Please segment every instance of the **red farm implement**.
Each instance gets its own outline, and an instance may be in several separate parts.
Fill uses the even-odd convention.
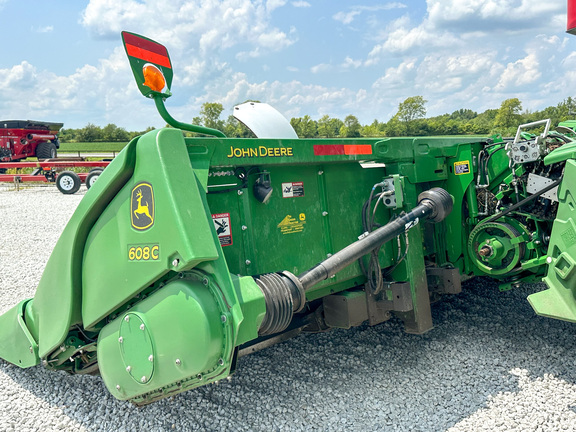
[[[0,170],[34,168],[30,174],[0,174],[0,182],[14,182],[17,186],[22,182],[55,182],[58,189],[64,194],[73,194],[79,190],[81,183],[85,183],[89,189],[103,171],[103,169],[111,162],[107,160],[95,161],[56,159],[47,159],[47,160],[35,162],[10,162],[0,163]],[[90,168],[89,172],[76,172],[69,170],[64,170],[71,168]]]

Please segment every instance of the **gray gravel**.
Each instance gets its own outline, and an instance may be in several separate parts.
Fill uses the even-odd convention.
[[[239,360],[238,371],[230,380],[194,390],[143,408],[138,408],[110,397],[99,377],[82,377],[46,371],[41,366],[25,370],[0,361],[0,431],[173,431],[206,430],[263,431],[288,430],[367,431],[576,431],[576,325],[535,316],[525,299],[528,294],[543,287],[534,285],[503,293],[490,281],[477,279],[467,282],[461,295],[448,297],[433,307],[435,329],[423,336],[405,335],[400,324],[395,320],[373,327],[364,326],[349,330],[338,330],[316,335],[305,335]],[[8,188],[0,189],[0,313],[24,298],[32,296],[53,245],[84,192],[70,196],[61,195],[54,186],[13,191]]]

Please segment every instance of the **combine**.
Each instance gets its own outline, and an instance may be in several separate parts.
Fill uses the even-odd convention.
[[[231,139],[216,130],[180,122],[170,116],[163,102],[171,95],[172,63],[165,47],[147,38],[124,31],[124,44],[139,90],[154,101],[162,118],[172,126],[137,137],[115,158],[84,197],[61,236],[46,267],[34,298],[22,301],[0,317],[0,357],[25,369],[37,365],[76,374],[100,374],[108,390],[117,398],[142,405],[225,378],[234,372],[238,357],[305,332],[379,324],[394,316],[400,318],[407,332],[419,335],[432,329],[431,303],[446,295],[459,294],[463,278],[487,276],[497,279],[504,291],[524,282],[545,280],[547,288],[527,298],[538,315],[576,322],[576,201],[576,142],[573,131],[565,126],[553,130],[549,120],[521,126],[515,138],[443,137],[299,140],[287,121],[267,104],[247,103],[234,108],[236,116],[259,138]],[[193,131],[206,137],[184,138],[182,131]]]

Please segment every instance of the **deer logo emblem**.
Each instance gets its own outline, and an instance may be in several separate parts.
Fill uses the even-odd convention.
[[[131,217],[132,227],[141,231],[148,229],[154,224],[154,199],[152,185],[146,182],[141,182],[132,189],[131,200]]]

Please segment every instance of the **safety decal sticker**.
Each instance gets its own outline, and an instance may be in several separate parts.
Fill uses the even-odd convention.
[[[230,222],[230,213],[222,213],[220,214],[212,214],[213,223],[216,230],[221,246],[229,246],[233,244]]]
[[[151,184],[147,182],[140,182],[132,189],[131,196],[131,224],[133,228],[140,231],[144,231],[152,227],[154,223],[155,217],[154,192]]]
[[[454,165],[454,171],[455,175],[461,175],[470,173],[470,165],[469,161],[461,161],[459,162],[455,162]]]
[[[282,183],[282,194],[283,198],[304,197],[304,187],[303,182],[288,182],[286,183]]]
[[[288,214],[277,226],[280,230],[282,234],[289,234],[302,232],[304,229],[306,221],[306,217],[304,213],[300,213],[298,219],[295,218]]]

